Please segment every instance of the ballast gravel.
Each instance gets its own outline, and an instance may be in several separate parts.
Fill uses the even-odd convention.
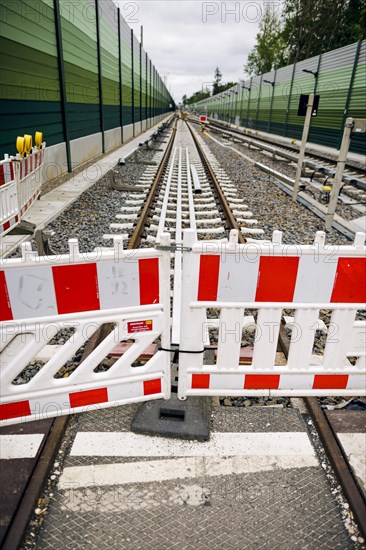
[[[265,232],[261,239],[271,239],[273,230],[281,230],[283,234],[283,242],[287,244],[313,244],[316,231],[324,231],[324,222],[314,214],[299,204],[293,202],[291,198],[275,185],[273,176],[266,174],[228,148],[224,148],[206,136],[205,142],[220,163],[222,167],[230,178],[232,183],[238,187],[238,195],[253,213],[254,217],[258,220],[258,228],[262,228]],[[335,244],[350,244],[349,240],[335,229],[327,232],[326,243]]]

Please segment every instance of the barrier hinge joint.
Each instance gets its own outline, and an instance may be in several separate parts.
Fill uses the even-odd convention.
[[[187,251],[189,252],[193,250],[192,249],[191,247],[186,247],[181,244],[175,244],[169,246],[157,245],[154,247],[158,250],[171,251],[173,252],[180,251],[182,252]]]

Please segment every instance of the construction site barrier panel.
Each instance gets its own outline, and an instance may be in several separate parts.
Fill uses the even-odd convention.
[[[34,147],[31,153],[22,159],[19,154],[14,157],[5,156],[4,160],[0,161],[0,235],[3,236],[13,229],[20,223],[21,219],[36,199],[40,196],[42,184],[42,171],[44,160],[45,142],[40,149]]]
[[[22,244],[22,258],[0,260],[1,340],[0,357],[1,361],[0,380],[1,389],[0,426],[129,403],[170,397],[170,354],[159,349],[170,347],[170,250],[170,236],[163,233],[162,244],[166,249],[123,250],[123,241],[117,237],[113,249],[102,248],[87,254],[80,254],[77,239],[69,240],[70,254],[57,256],[39,256],[31,250],[30,243]],[[87,343],[103,325],[107,336],[79,363]],[[61,336],[64,344],[57,345]]]
[[[357,233],[353,244],[343,246],[325,245],[325,232],[317,232],[313,245],[284,245],[280,231],[274,231],[272,240],[238,244],[238,232],[232,229],[228,242],[196,241],[194,230],[184,230],[184,240],[180,348],[178,398],[183,399],[190,395],[256,396],[366,395],[366,324],[364,312],[366,299],[366,281],[365,234]],[[288,331],[290,338],[287,360],[278,352],[280,330]]]

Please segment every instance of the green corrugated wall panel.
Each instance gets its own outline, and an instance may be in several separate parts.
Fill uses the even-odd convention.
[[[0,153],[13,152],[16,135],[37,130],[43,130],[48,146],[64,141],[61,99],[60,95],[58,54],[54,13],[54,0],[0,0],[0,49],[5,53],[0,60],[2,76],[0,91],[1,110],[3,117],[3,128],[0,134]],[[66,109],[70,139],[88,135],[100,131],[100,118],[95,0],[60,0],[61,16],[61,28],[66,86]],[[123,113],[123,124],[130,124],[132,120],[132,88],[131,30],[121,17],[121,45],[122,57],[121,64],[123,105],[120,107],[119,52],[116,5],[110,0],[99,0],[102,16],[99,21],[100,32],[102,81],[105,130],[120,125],[120,108]],[[142,60],[142,117],[150,116],[150,70],[146,71],[145,51]],[[140,116],[140,50],[138,40],[134,36],[135,52],[135,85],[134,96],[136,121]],[[156,78],[156,112],[166,111],[170,100],[168,93]]]
[[[0,137],[0,158],[6,153],[14,154],[16,137],[25,133],[34,135],[34,131],[43,131],[47,144],[52,145],[63,140],[63,134],[58,75],[58,67],[53,4],[52,0],[43,0],[36,3],[28,0],[21,5],[15,2],[3,3],[0,13],[0,51],[3,52],[0,59],[1,84],[0,89],[1,117],[2,121]]]
[[[352,93],[350,102],[349,107],[348,115],[357,118],[366,118],[366,101],[365,97],[366,79],[366,41],[363,41],[360,50],[359,55],[359,59],[356,70],[352,89]]]
[[[105,130],[109,130],[120,126],[121,121],[120,102],[119,48],[118,25],[118,16],[117,7],[101,1],[100,6],[101,10],[100,25],[100,37],[101,57],[102,79],[103,113]]]
[[[352,72],[352,67],[343,67],[336,71],[320,72],[316,93],[320,95],[319,108],[317,117],[313,117],[311,125],[315,127],[325,127],[336,130],[339,129],[342,122],[345,105],[350,81]]]
[[[58,73],[57,58],[40,51],[29,48],[23,44],[18,43],[5,38],[0,38],[0,48],[2,52],[7,52],[7,54],[1,56],[1,99],[14,99],[46,101],[60,101],[60,93],[58,81]]]
[[[141,104],[143,108],[143,112],[142,113],[143,119],[145,118],[146,114],[146,63],[146,54],[143,48],[141,50],[141,81],[142,85],[141,90]]]
[[[12,2],[8,1],[0,2],[1,32],[2,37],[35,50],[46,53],[57,58],[57,50],[55,34],[53,0],[24,0],[20,3],[15,0]],[[8,54],[12,51],[6,50]]]
[[[356,43],[321,55],[319,67],[319,56],[302,61],[295,66],[284,67],[277,70],[269,131],[299,139],[301,137],[304,118],[297,116],[300,93],[308,94],[313,92],[315,83],[314,75],[306,74],[302,70],[319,71],[316,91],[320,96],[318,116],[312,118],[309,140],[338,148],[343,130],[342,125],[357,47]],[[242,123],[250,127],[267,130],[271,99],[265,95],[270,85],[266,83],[262,85],[258,116],[257,115],[259,76],[253,78],[249,104],[248,99],[249,93],[246,89],[237,107],[237,114],[241,114]],[[362,43],[346,117],[366,118],[366,95],[365,91],[366,73],[366,40]],[[204,112],[207,104],[208,112],[221,114],[225,118],[229,112],[232,120],[234,109],[233,103],[228,109],[226,96],[223,101],[221,93],[215,102],[203,100],[195,106],[197,111]],[[351,150],[361,153],[366,144],[366,135],[352,135]],[[295,70],[288,117],[287,112],[293,69]],[[263,75],[263,79],[273,81],[273,72]],[[248,80],[243,83],[248,87],[250,82]]]
[[[290,102],[288,121],[289,124],[303,124],[302,117],[298,117],[297,115],[300,97],[301,94],[309,94],[313,92],[314,84],[314,78],[311,74],[310,76],[306,76],[297,78],[294,84],[291,97]]]
[[[63,48],[64,61],[89,71],[98,74],[97,55],[96,28],[95,21],[89,21],[87,28],[82,18],[82,5],[87,1],[85,0],[75,5],[74,16],[70,20],[62,14],[61,21]],[[62,10],[61,14],[66,13]]]
[[[88,0],[83,0],[74,4],[72,10],[61,10],[61,26],[63,47],[68,121],[70,129],[70,139],[74,139],[101,131],[100,122],[98,75],[98,66],[96,33],[95,6]]]
[[[126,107],[131,108],[132,104],[132,70],[131,47],[131,30],[123,19],[121,19],[121,39],[122,61],[122,92],[123,106]],[[130,111],[124,111],[124,115],[123,117],[124,125],[132,123],[132,115]]]
[[[140,43],[134,35],[133,37],[133,57],[134,63],[133,67],[134,71],[134,104],[135,108],[140,107]]]

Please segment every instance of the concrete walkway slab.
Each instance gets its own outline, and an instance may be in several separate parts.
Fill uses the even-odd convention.
[[[301,415],[296,410],[267,408],[253,409],[214,407],[211,420],[211,440],[207,442],[180,441],[134,434],[129,431],[137,406],[129,406],[87,413],[79,417],[76,436],[72,435],[62,473],[35,543],[39,550],[89,549],[111,549],[194,550],[198,548],[207,550],[268,548],[281,549],[313,548],[322,549],[352,549],[353,544],[342,522],[340,511],[308,435]]]

